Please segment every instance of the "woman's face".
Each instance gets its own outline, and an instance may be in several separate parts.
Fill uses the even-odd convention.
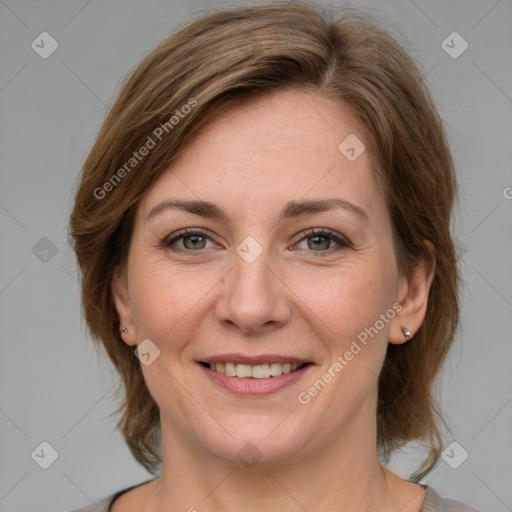
[[[302,456],[333,444],[375,433],[377,384],[388,341],[402,342],[400,304],[407,296],[407,285],[398,272],[392,241],[392,226],[383,191],[371,170],[369,156],[361,144],[362,132],[336,103],[301,92],[283,91],[261,97],[227,111],[180,155],[141,200],[138,207],[126,272],[114,280],[114,291],[122,325],[129,327],[125,342],[140,345],[143,375],[160,410],[163,432],[206,453],[242,464],[250,459],[270,462]],[[218,363],[213,371],[206,363]]]

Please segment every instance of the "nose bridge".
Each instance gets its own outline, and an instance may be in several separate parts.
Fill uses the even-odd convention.
[[[236,253],[233,259],[233,271],[226,277],[217,313],[219,321],[234,323],[245,332],[253,331],[268,323],[279,324],[286,322],[290,315],[288,305],[280,283],[271,268],[273,266],[270,247],[258,242],[254,237],[246,237],[236,248]]]
[[[249,295],[261,295],[257,298],[260,300],[271,295],[271,289],[270,276],[272,273],[270,269],[271,260],[269,247],[258,249],[248,242],[239,245],[237,249],[237,255],[234,259],[234,273],[236,290],[245,293],[246,291],[253,292]]]

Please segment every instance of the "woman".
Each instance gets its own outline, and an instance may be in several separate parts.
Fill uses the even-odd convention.
[[[440,460],[442,419],[432,395],[432,385],[452,342],[458,319],[458,271],[449,227],[456,182],[452,159],[440,119],[416,65],[397,41],[362,14],[347,13],[334,20],[310,4],[269,4],[218,11],[191,22],[157,47],[128,78],[85,163],[71,219],[71,232],[82,275],[82,300],[85,317],[94,340],[103,345],[122,378],[124,393],[119,426],[135,458],[158,478],[107,497],[90,509],[116,512],[274,510],[470,511],[469,507],[440,497],[432,488],[416,483]],[[429,444],[428,459],[409,481],[383,467],[392,451],[415,439]]]

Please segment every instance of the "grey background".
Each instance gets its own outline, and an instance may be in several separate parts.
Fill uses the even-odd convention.
[[[181,22],[227,2],[173,0],[129,1],[48,1],[0,0],[0,143],[0,224],[2,234],[0,276],[1,381],[0,414],[0,511],[63,511],[84,506],[120,489],[151,477],[133,460],[120,435],[114,431],[112,390],[117,381],[107,357],[97,360],[80,318],[79,295],[74,256],[67,242],[66,226],[79,170],[123,78],[136,63]],[[443,460],[425,480],[443,495],[458,499],[480,509],[503,512],[512,510],[512,378],[510,373],[512,312],[512,114],[512,4],[511,0],[453,1],[400,0],[357,3],[394,24],[409,40],[413,51],[426,73],[451,138],[461,183],[460,203],[454,228],[458,241],[464,280],[462,325],[443,377],[441,389],[442,400],[452,431],[446,445],[455,440],[470,454],[467,460],[455,470]],[[48,59],[42,59],[30,46],[42,31],[48,31],[60,46]],[[415,446],[394,457],[391,467],[406,476],[421,458]],[[467,50],[455,60],[446,53],[440,43],[455,30],[470,44]],[[47,469],[40,468],[30,455],[45,440],[58,452],[58,459]]]

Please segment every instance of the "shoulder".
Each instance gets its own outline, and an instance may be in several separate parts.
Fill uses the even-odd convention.
[[[425,486],[426,492],[426,496],[424,504],[420,512],[478,512],[478,511],[460,502],[442,497],[429,486]]]
[[[480,512],[475,509],[458,501],[443,498],[432,488],[428,486],[425,486],[426,494],[425,501],[420,512]],[[69,512],[109,512],[109,509],[113,501],[130,490],[139,486],[133,486],[112,494],[95,503],[83,508],[73,510]]]
[[[146,497],[146,492],[151,489],[153,485],[157,483],[157,479],[152,479],[129,487],[118,491],[98,501],[80,509],[75,509],[69,512],[114,512],[113,504],[126,506],[126,495],[130,494],[130,502],[133,502],[134,506],[139,506],[138,500]]]

